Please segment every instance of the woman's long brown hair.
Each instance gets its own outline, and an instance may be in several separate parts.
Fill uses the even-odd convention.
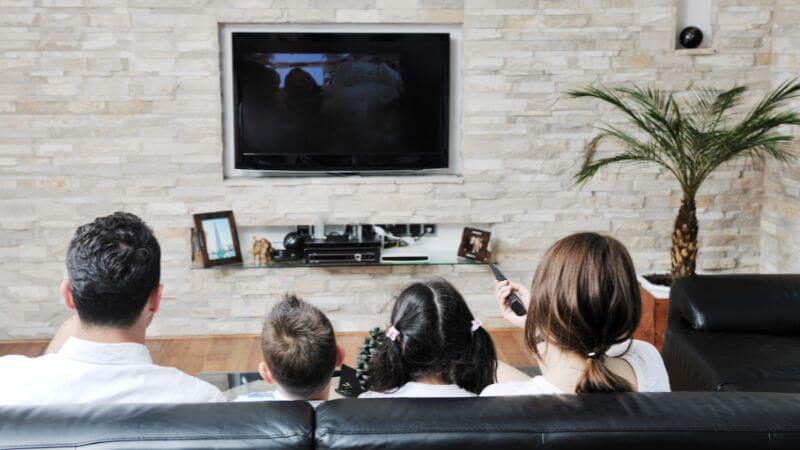
[[[624,392],[633,390],[631,383],[610,371],[604,363],[606,351],[612,346],[630,339],[639,323],[641,312],[641,299],[632,259],[624,246],[615,239],[595,233],[577,233],[561,239],[546,251],[536,271],[531,291],[531,300],[525,329],[527,345],[539,357],[537,343],[543,340],[564,350],[575,352],[587,358],[587,367],[576,388],[576,393],[593,392]]]

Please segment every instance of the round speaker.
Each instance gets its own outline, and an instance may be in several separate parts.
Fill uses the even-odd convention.
[[[300,233],[295,231],[287,234],[284,239],[284,248],[287,250],[302,250],[304,246],[305,242],[305,237]]]
[[[682,47],[689,49],[693,49],[699,47],[703,39],[703,35],[702,31],[698,28],[693,26],[689,26],[682,30],[679,36],[679,40]]]

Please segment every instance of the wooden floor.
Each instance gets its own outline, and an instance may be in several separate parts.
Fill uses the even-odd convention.
[[[259,336],[253,335],[212,336],[156,338],[148,340],[147,345],[156,364],[175,367],[189,374],[195,375],[201,372],[255,371],[261,356]],[[510,329],[495,329],[489,331],[494,340],[499,360],[514,366],[535,365],[535,361],[525,346],[522,330]],[[34,356],[42,355],[48,341],[0,341],[0,356],[11,354]],[[353,366],[360,347],[363,343],[366,333],[337,333],[337,340],[345,348],[346,354],[345,364]]]

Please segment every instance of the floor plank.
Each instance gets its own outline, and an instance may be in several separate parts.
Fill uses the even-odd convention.
[[[172,337],[148,339],[147,346],[156,364],[175,367],[189,374],[195,375],[201,372],[255,371],[261,358],[260,337],[256,335]],[[499,360],[514,366],[536,365],[535,360],[525,346],[523,330],[509,329],[490,329],[489,331],[494,341]],[[39,356],[47,346],[47,341],[0,341],[0,356],[12,354],[30,356]],[[353,366],[359,349],[367,335],[366,332],[337,333],[337,341],[346,350],[345,364]]]

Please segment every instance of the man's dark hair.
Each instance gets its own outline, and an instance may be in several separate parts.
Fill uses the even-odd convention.
[[[264,359],[277,383],[288,393],[294,396],[307,399],[320,392],[331,379],[336,366],[337,350],[333,327],[327,317],[318,309],[292,295],[287,295],[272,310],[265,320],[262,333],[262,348]]]
[[[92,222],[79,227],[70,243],[67,255],[67,269],[71,294],[81,321],[93,325],[127,328],[134,324],[160,280],[160,247],[150,228],[138,217],[129,213],[117,212],[109,216],[97,218]]]

